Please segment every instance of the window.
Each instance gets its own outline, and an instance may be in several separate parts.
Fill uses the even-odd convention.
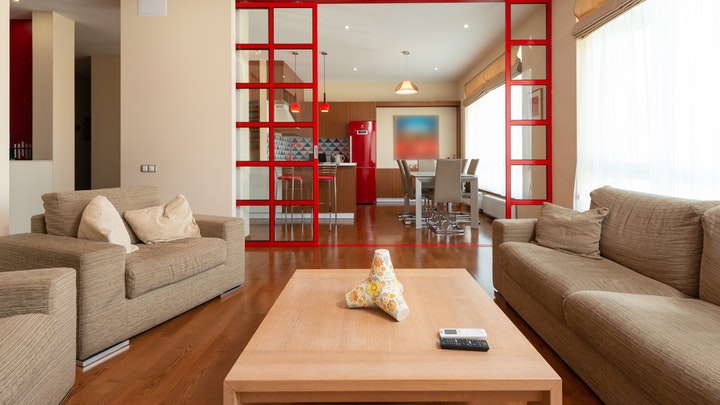
[[[720,130],[713,120],[717,112],[720,83],[709,72],[720,60],[713,43],[720,34],[720,25],[716,21],[720,11],[720,3],[715,0],[700,0],[680,3],[672,0],[657,0],[643,2],[600,28],[578,43],[578,146],[575,208],[586,209],[589,205],[589,191],[604,185],[666,195],[702,199],[720,199],[720,168],[717,163],[717,152],[720,148]]]
[[[505,143],[505,85],[501,86],[492,90],[465,108],[465,157],[469,159],[475,158],[479,159],[477,168],[479,189],[503,196],[505,195],[506,164]]]

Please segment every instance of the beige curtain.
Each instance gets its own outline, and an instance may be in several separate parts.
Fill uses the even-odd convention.
[[[484,69],[467,82],[464,87],[465,100],[464,104],[468,105],[493,89],[502,85],[505,81],[505,55],[503,54],[493,61]],[[520,70],[520,61],[517,55],[512,55],[511,64],[511,71],[515,72]]]
[[[573,30],[574,37],[581,38],[587,36],[596,29],[616,17],[645,0],[575,0],[574,12],[579,21],[576,24]]]

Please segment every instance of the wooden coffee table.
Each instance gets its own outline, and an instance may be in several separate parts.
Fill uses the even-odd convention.
[[[396,269],[396,274],[405,288],[404,295],[411,311],[406,321],[398,322],[378,308],[347,309],[343,295],[368,276],[369,269],[357,270],[297,270],[226,377],[224,383],[224,404],[264,402],[453,402],[461,401],[562,404],[561,379],[476,282],[464,269]],[[439,349],[438,330],[443,327],[486,328],[490,352],[455,351]]]

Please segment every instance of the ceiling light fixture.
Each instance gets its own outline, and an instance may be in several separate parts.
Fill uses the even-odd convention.
[[[418,91],[418,87],[412,81],[408,80],[407,76],[408,66],[408,57],[410,53],[409,51],[402,51],[402,54],[405,55],[406,60],[405,73],[405,79],[397,85],[395,89],[395,93],[399,95],[405,95],[416,94]]]
[[[301,109],[301,108],[298,102],[297,104],[296,97],[296,90],[293,95],[293,102],[290,107],[291,114],[292,113],[299,113]],[[296,51],[291,52],[294,56],[294,72],[295,76],[299,79],[297,71],[297,58],[298,52]]]
[[[327,103],[326,98],[326,60],[327,52],[323,51],[321,53],[323,56],[323,101],[320,107],[320,112],[329,112],[331,106]]]

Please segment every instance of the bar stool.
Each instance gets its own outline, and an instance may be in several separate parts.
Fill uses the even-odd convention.
[[[336,185],[337,169],[337,164],[327,164],[325,165],[320,165],[318,169],[318,182],[323,181],[328,182],[328,212],[331,213],[334,211],[334,221],[337,226],[337,189]],[[330,228],[332,228],[332,221],[329,217]],[[331,201],[331,185],[332,187],[332,204]]]
[[[290,188],[290,200],[296,200],[295,191],[295,182],[299,183],[299,194],[302,199],[303,193],[303,178],[299,175],[295,175],[295,167],[281,167],[277,172],[276,181],[277,179],[276,188],[276,196],[277,194],[277,186],[282,184],[283,196],[284,200],[289,186]],[[294,216],[295,206],[285,207],[285,213],[287,213],[287,208],[291,208],[291,225],[294,225]],[[304,207],[300,207],[302,211],[301,220],[302,225],[304,225]]]

